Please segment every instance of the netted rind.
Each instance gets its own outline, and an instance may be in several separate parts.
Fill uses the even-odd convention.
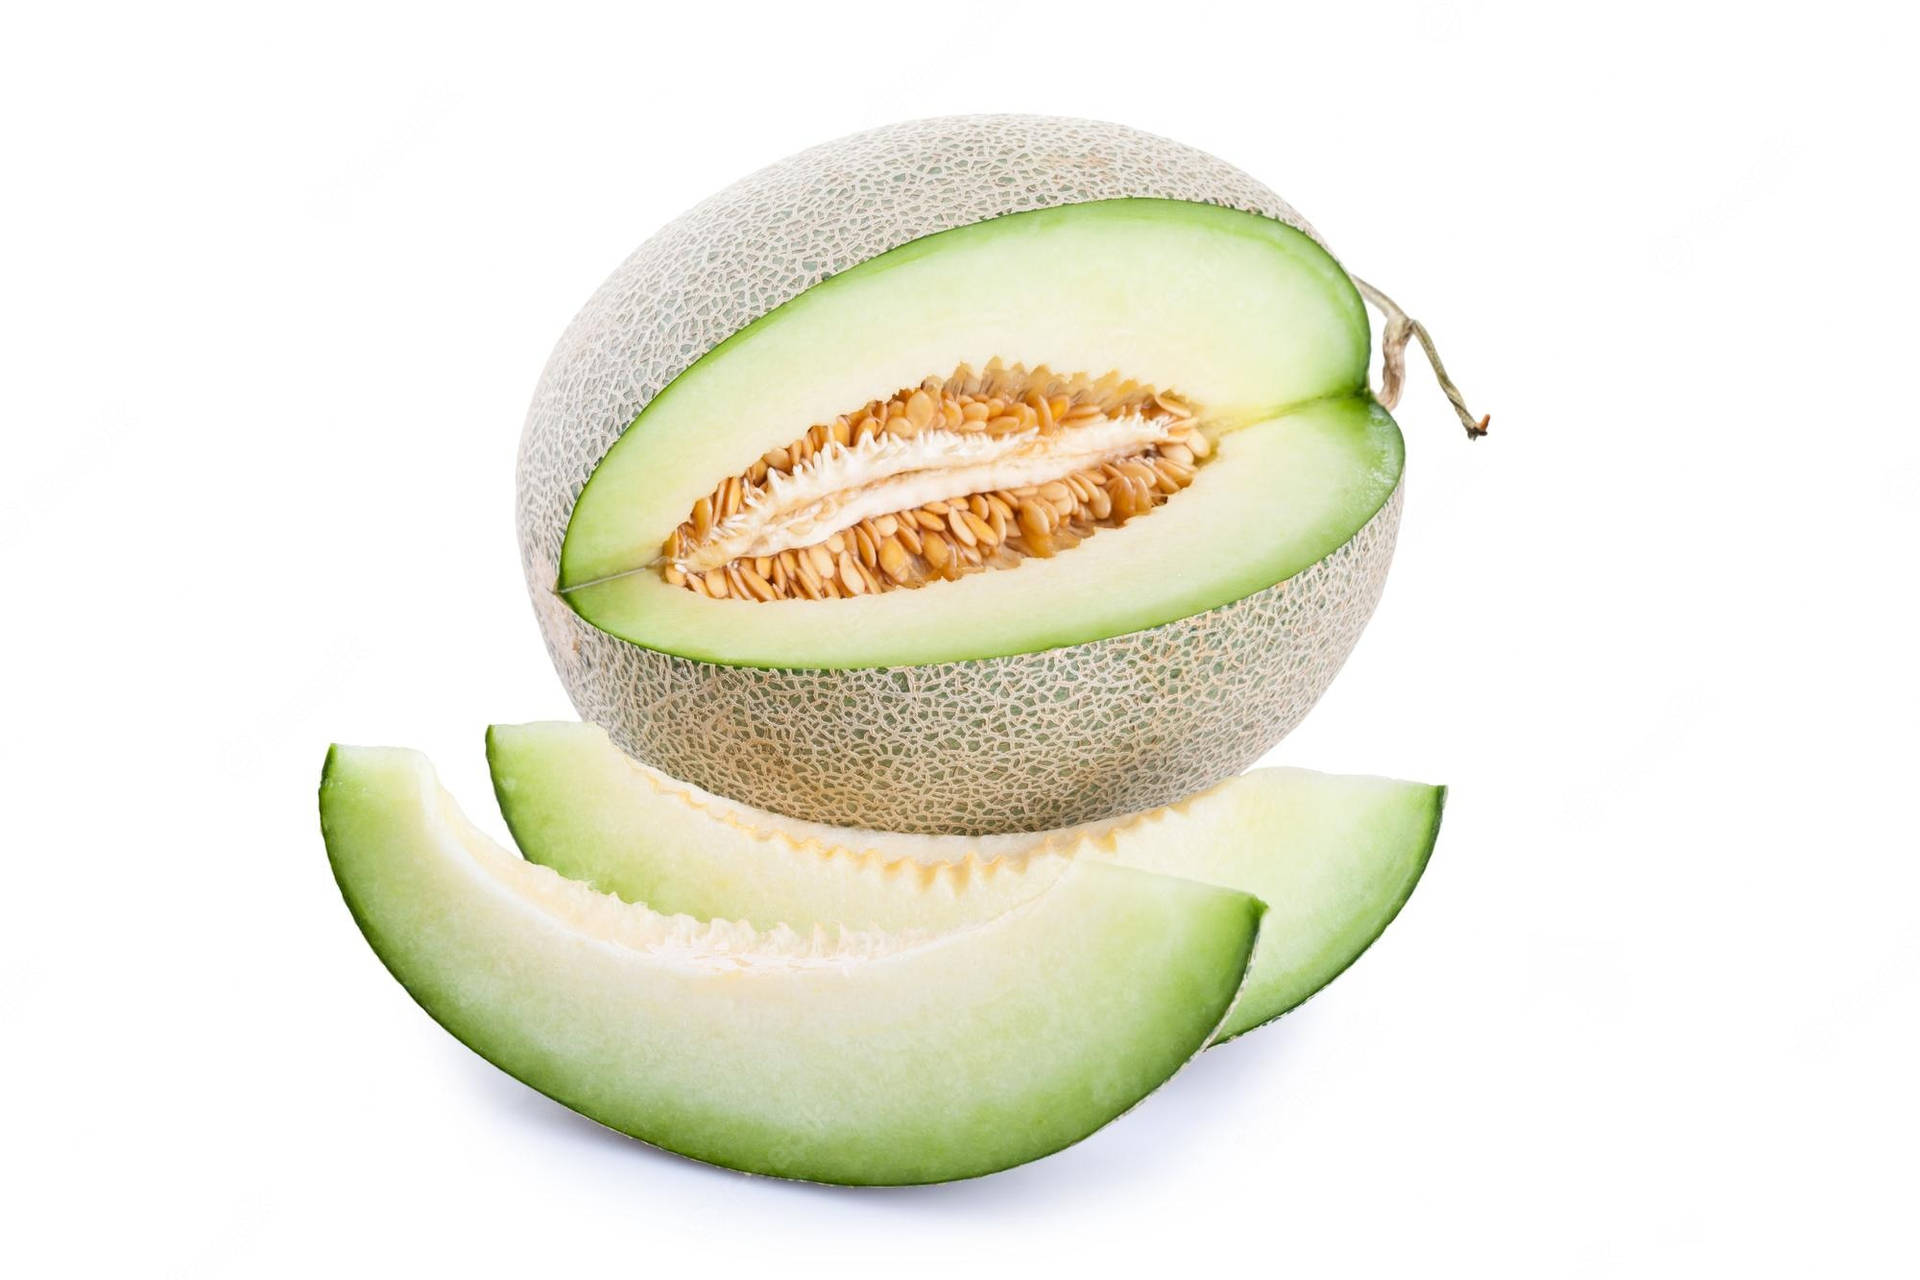
[[[874,828],[977,833],[1068,825],[1168,802],[1240,770],[1298,722],[1337,670],[1377,600],[1397,524],[1398,497],[1349,546],[1285,584],[1199,617],[1090,645],[978,662],[851,671],[769,671],[713,666],[644,650],[589,627],[554,594],[560,551],[573,505],[596,464],[654,395],[717,343],[826,278],[916,238],[1010,213],[1096,200],[1145,197],[1210,203],[1275,218],[1320,239],[1283,199],[1239,170],[1196,149],[1112,123],[1026,116],[973,116],[910,121],[815,147],[754,174],[700,204],[647,240],[599,289],[563,334],[541,378],[525,425],[518,466],[518,524],[523,567],[550,652],[576,707],[644,761],[727,797],[817,821]]]
[[[538,599],[560,672],[581,715],[604,726],[623,750],[676,778],[752,806],[822,823],[909,832],[977,834],[1069,826],[1175,802],[1246,768],[1303,718],[1347,658],[1378,601],[1392,556],[1402,500],[1399,491],[1344,547],[1287,581],[1207,613],[1088,644],[975,662],[843,670],[778,670],[717,666],[644,649],[588,627],[551,592]]]

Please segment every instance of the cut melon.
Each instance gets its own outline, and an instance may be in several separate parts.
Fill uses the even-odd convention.
[[[897,125],[800,154],[719,194],[647,242],[601,289],[562,339],[537,389],[520,455],[520,527],[524,566],[550,650],[577,707],[638,758],[707,789],[810,821],[972,835],[1058,826],[1166,804],[1243,769],[1302,717],[1345,659],[1379,597],[1398,524],[1403,447],[1397,426],[1367,390],[1369,327],[1357,287],[1290,206],[1243,174],[1193,149],[1113,125],[1026,117],[968,117]]]
[[[608,896],[505,852],[468,824],[417,752],[334,747],[319,792],[322,824],[335,875],[356,921],[387,968],[436,1020],[486,1059],[544,1093],[606,1125],[690,1157],[753,1172],[836,1183],[917,1183],[976,1176],[1034,1159],[1077,1141],[1135,1104],[1209,1041],[1239,991],[1263,908],[1246,894],[1087,862],[1011,910],[950,934],[768,928],[667,915]]]
[[[930,664],[1024,653],[1140,630],[1224,604],[1285,579],[1342,545],[1383,506],[1400,478],[1400,437],[1365,392],[1368,329],[1359,296],[1331,258],[1300,231],[1257,215],[1179,201],[1121,200],[1012,215],[919,240],[840,274],[751,325],[693,366],[647,406],[598,466],[573,511],[561,557],[558,590],[599,629],[655,650],[730,665],[825,668]],[[912,590],[865,591],[857,598],[716,601],[669,584],[657,570],[663,542],[718,480],[873,396],[989,358],[1100,374],[1115,369],[1197,407],[1212,446],[1191,487],[1146,517],[1094,532],[1071,551]],[[911,472],[934,501],[986,490],[1010,494],[1069,473],[1044,464],[992,484],[970,469],[956,487],[940,488],[937,449]],[[950,447],[972,456],[1009,439],[958,430]],[[1056,427],[1053,437],[1114,434],[1104,417],[1086,428]],[[819,539],[791,531],[765,548],[808,546]],[[898,495],[872,513],[898,512]],[[828,469],[817,458],[797,476]]]
[[[1072,866],[1087,863],[1120,865],[1242,889],[1266,901],[1269,909],[1245,991],[1220,1035],[1236,1035],[1287,1012],[1341,973],[1377,938],[1413,892],[1437,837],[1445,788],[1415,783],[1284,769],[1258,769],[1176,805],[1120,820],[1060,831],[975,838],[906,835],[820,826],[763,812],[701,792],[631,761],[591,724],[544,723],[490,728],[487,753],[501,810],[526,857],[603,891],[662,910],[752,923],[944,930],[993,916],[1035,896]]]

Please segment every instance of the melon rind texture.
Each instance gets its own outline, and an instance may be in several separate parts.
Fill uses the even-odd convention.
[[[524,571],[549,651],[575,707],[639,760],[710,791],[808,820],[859,827],[972,834],[1072,825],[1175,801],[1244,768],[1299,722],[1339,669],[1380,597],[1399,521],[1400,491],[1349,543],[1293,578],[1236,602],[1168,625],[1055,650],[975,661],[898,668],[779,670],[712,665],[646,649],[592,628],[554,591],[571,509],[595,466],[655,394],[721,341],[824,279],[919,237],[1015,212],[1097,200],[1146,197],[1212,203],[1274,218],[1321,239],[1283,199],[1240,171],[1196,149],[1112,123],[1026,116],[975,116],[909,121],[812,148],[752,175],[692,209],[648,240],[603,284],[563,334],[537,386],[519,451],[517,516]]]
[[[1401,511],[1398,490],[1388,505],[1339,550],[1283,583],[1204,614],[1094,643],[986,660],[909,667],[779,670],[715,665],[647,650],[577,625],[587,641],[561,665],[582,718],[601,724],[627,753],[676,778],[750,805],[818,822],[873,829],[977,835],[1068,826],[1172,803],[1245,769],[1303,718],[1350,652],[1380,596]],[[550,593],[543,610],[576,617]]]

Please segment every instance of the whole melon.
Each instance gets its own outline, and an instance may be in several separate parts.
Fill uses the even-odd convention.
[[[1366,386],[1371,334],[1360,294],[1308,224],[1273,191],[1196,149],[1115,124],[1018,115],[911,121],[824,144],[762,170],[703,202],[649,238],[596,292],[560,338],[534,394],[518,458],[517,524],[526,580],[550,654],[576,708],[640,761],[707,790],[808,821],[900,831],[975,834],[1060,827],[1163,805],[1241,771],[1299,722],[1342,666],[1382,593],[1401,513],[1400,432]]]

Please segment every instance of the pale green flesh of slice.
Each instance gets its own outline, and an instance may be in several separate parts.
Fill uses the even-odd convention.
[[[809,667],[912,665],[1035,651],[1134,631],[1222,605],[1290,577],[1345,543],[1387,501],[1403,469],[1399,429],[1365,392],[1369,337],[1363,305],[1339,266],[1305,235],[1265,218],[1200,204],[1129,199],[1010,216],[925,238],[829,279],[712,350],[653,400],[597,466],[571,515],[557,585],[573,608],[597,628],[650,648],[722,664]],[[872,399],[994,357],[1063,372],[1118,373],[1190,398],[1221,447],[1188,490],[1122,529],[1104,529],[1063,555],[912,590],[834,601],[713,601],[668,585],[646,567],[697,499],[766,451]]]
[[[975,1176],[1033,1159],[1076,1141],[1129,1108],[1205,1045],[1232,1005],[1258,930],[1262,905],[1246,894],[1089,863],[1013,910],[946,936],[756,931],[743,924],[703,924],[624,903],[503,851],[465,821],[416,752],[335,747],[321,785],[321,817],[332,867],[353,915],[380,959],[433,1018],[481,1055],[540,1091],[607,1125],[688,1156],[748,1171],[830,1182],[911,1183]]]
[[[1337,976],[1380,934],[1412,893],[1437,837],[1445,789],[1418,783],[1287,769],[1258,769],[1182,803],[1149,814],[1057,832],[977,838],[870,832],[801,822],[708,795],[629,760],[596,726],[557,722],[491,728],[487,753],[502,811],[526,857],[601,890],[666,911],[770,924],[949,929],[1023,902],[1076,862],[1117,864],[1241,889],[1267,902],[1268,912],[1245,991],[1220,1035],[1225,1039],[1284,1014]]]

